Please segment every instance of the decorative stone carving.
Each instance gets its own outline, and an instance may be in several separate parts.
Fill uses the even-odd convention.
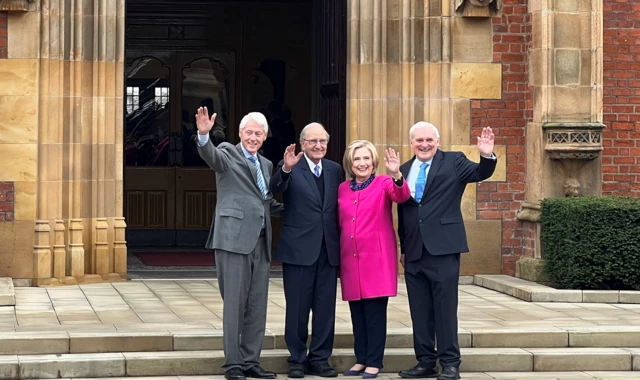
[[[542,220],[540,219],[541,211],[541,205],[537,203],[527,202],[522,202],[521,209],[517,212],[516,217],[518,220],[531,222],[534,223],[538,223]]]
[[[456,11],[461,13],[463,17],[490,17],[495,15],[501,8],[501,4],[502,0],[455,0],[454,5]]]
[[[0,0],[0,11],[28,11],[30,7],[29,8],[29,4],[35,3],[35,0]]]
[[[563,186],[564,188],[564,193],[565,197],[579,197],[580,195],[581,184],[580,183],[577,179],[573,178],[567,178]]]
[[[573,159],[578,160],[590,160],[598,157],[603,148],[602,145],[602,131],[605,126],[600,123],[545,123],[542,128],[546,131],[546,142],[545,151],[547,151],[550,159],[561,160]]]

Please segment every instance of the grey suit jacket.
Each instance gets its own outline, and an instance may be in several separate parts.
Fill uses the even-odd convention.
[[[206,247],[215,250],[223,250],[240,254],[248,254],[252,252],[256,245],[260,235],[263,219],[265,223],[265,235],[269,260],[271,256],[272,235],[271,216],[280,217],[284,206],[275,200],[269,191],[264,201],[257,183],[257,171],[253,165],[245,156],[241,144],[233,145],[225,142],[215,147],[209,139],[207,143],[202,147],[198,144],[198,151],[201,157],[216,173],[217,200],[214,218]],[[262,156],[258,155],[266,187],[269,183],[273,164]]]

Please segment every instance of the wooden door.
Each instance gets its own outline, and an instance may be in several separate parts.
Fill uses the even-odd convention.
[[[125,215],[129,234],[128,238],[133,245],[155,242],[159,245],[173,245],[174,239],[164,231],[175,229],[176,170],[174,166],[175,158],[172,148],[176,134],[175,111],[174,105],[177,100],[174,93],[176,77],[176,56],[169,52],[160,52],[130,51],[125,73],[125,138],[124,145]],[[146,234],[135,234],[139,231],[146,231]]]
[[[210,137],[215,144],[225,141],[234,141],[237,134],[237,122],[235,112],[235,56],[232,52],[220,53],[189,52],[177,54],[177,63],[180,71],[178,88],[182,118],[181,123],[181,138],[176,145],[176,246],[203,246],[206,241],[215,211],[216,193],[215,174],[199,156],[194,140],[197,132],[194,115],[199,106],[207,106],[210,112],[217,112],[216,123]]]

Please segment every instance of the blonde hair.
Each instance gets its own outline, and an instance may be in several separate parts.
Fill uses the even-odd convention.
[[[343,158],[343,168],[348,178],[352,179],[356,177],[352,169],[353,161],[353,157],[356,150],[362,148],[367,148],[370,152],[372,157],[373,165],[373,172],[374,174],[378,166],[378,155],[377,151],[375,147],[370,141],[366,140],[355,140],[348,145],[345,151]]]

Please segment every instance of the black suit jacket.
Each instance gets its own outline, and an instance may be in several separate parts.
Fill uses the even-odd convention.
[[[324,183],[324,199],[320,199],[320,193],[313,174],[305,157],[302,157],[298,163],[292,168],[288,178],[284,181],[282,169],[283,161],[279,162],[278,169],[270,179],[270,189],[272,193],[283,193],[284,212],[281,218],[282,224],[278,245],[276,249],[275,259],[284,263],[299,265],[312,265],[319,257],[323,236],[325,240],[329,261],[332,266],[338,266],[340,261],[339,240],[339,230],[337,216],[337,207],[338,187],[342,181],[342,171],[340,165],[327,159],[322,159],[322,172]]]
[[[443,152],[438,150],[433,159],[428,175],[423,196],[419,204],[413,197],[398,206],[398,231],[401,247],[401,253],[405,255],[405,262],[417,261],[421,258],[423,245],[431,255],[441,255],[468,252],[466,233],[461,212],[461,200],[465,189],[468,183],[483,181],[491,176],[495,169],[497,160],[481,158],[480,163],[471,162],[462,152]],[[399,169],[406,179],[412,164],[416,156],[404,164]]]

